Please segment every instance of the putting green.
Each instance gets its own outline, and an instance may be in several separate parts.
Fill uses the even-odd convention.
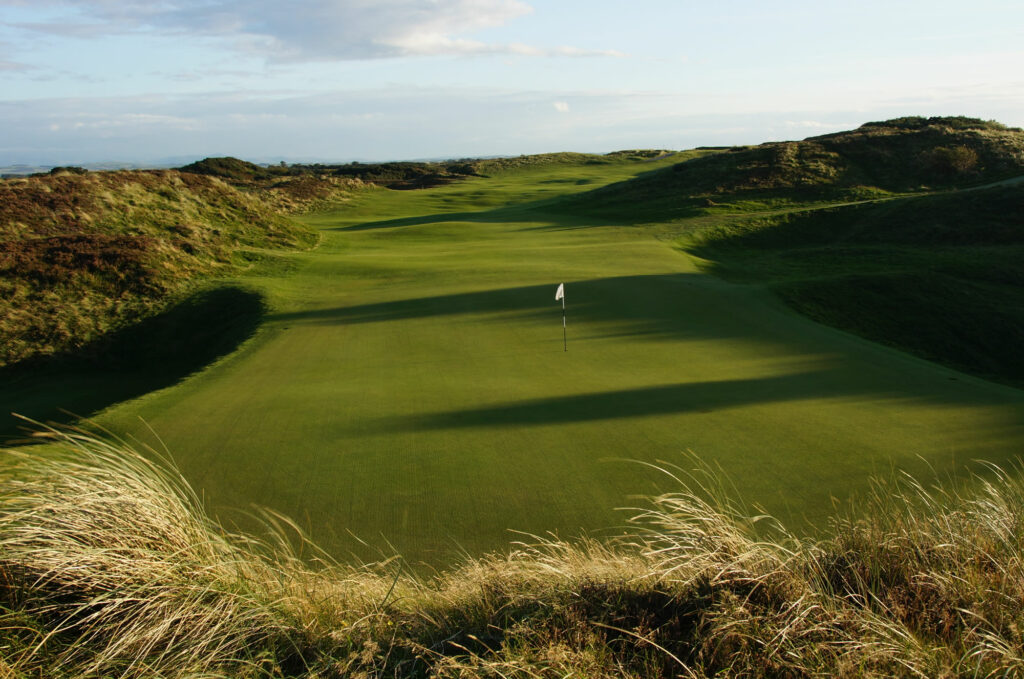
[[[763,505],[798,529],[891,468],[957,470],[976,457],[999,462],[1015,459],[1024,441],[1024,392],[974,379],[807,321],[785,308],[758,286],[733,285],[700,273],[690,258],[647,230],[545,212],[547,199],[659,166],[626,163],[612,166],[557,166],[415,192],[371,191],[348,209],[307,218],[324,236],[319,249],[289,256],[297,265],[288,275],[254,275],[234,281],[263,292],[271,308],[256,335],[233,354],[178,384],[106,410],[97,420],[114,430],[151,440],[139,417],[157,432],[180,466],[223,519],[255,503],[291,515],[334,553],[367,556],[390,543],[411,561],[444,564],[460,549],[476,554],[521,538],[514,532],[574,534],[615,528],[628,516],[614,509],[672,483],[637,461],[692,465],[684,451],[722,469],[746,501]],[[563,352],[561,308],[553,293],[565,281],[568,307],[568,352]]]

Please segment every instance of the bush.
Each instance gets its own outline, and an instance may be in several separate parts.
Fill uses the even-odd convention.
[[[962,145],[953,147],[937,147],[923,154],[926,165],[931,172],[942,178],[948,179],[973,172],[978,168],[979,158],[978,153],[972,149]]]

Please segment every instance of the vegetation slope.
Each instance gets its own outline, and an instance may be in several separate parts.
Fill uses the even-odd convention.
[[[311,247],[316,235],[282,215],[264,201],[240,191],[215,178],[171,171],[132,171],[89,173],[58,171],[48,175],[0,181],[0,367],[31,358],[80,350],[102,335],[148,316],[194,284],[196,279],[229,271],[246,262],[243,250],[256,248]]]
[[[1012,185],[736,220],[684,241],[686,249],[710,261],[706,269],[733,280],[767,283],[789,305],[816,320],[912,352],[927,359],[1002,382],[1024,385],[1024,360],[1019,349],[1024,339],[1024,238],[1024,182]]]
[[[893,193],[915,192],[985,183],[1019,174],[1024,170],[1024,131],[996,123],[961,117],[920,118],[912,117],[865,124],[854,130],[789,142],[774,142],[748,147],[737,147],[711,153],[623,183],[613,185],[568,203],[567,207],[626,218],[633,222],[654,222],[726,211],[782,208],[824,202],[843,202],[881,197]]]

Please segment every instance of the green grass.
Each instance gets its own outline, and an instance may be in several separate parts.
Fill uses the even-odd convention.
[[[1016,182],[969,190],[745,218],[740,216],[719,217],[718,224],[684,236],[681,242],[688,251],[705,259],[704,269],[731,280],[768,285],[790,305],[811,318],[973,374],[1019,386],[1024,384],[1024,367],[1019,348],[1024,339],[1024,301],[1020,293],[1024,278],[1019,264],[1024,253],[1024,183]]]
[[[87,414],[174,384],[234,350],[257,330],[265,310],[261,296],[251,290],[214,284],[182,299],[163,311],[119,330],[104,335],[76,352],[57,357],[29,360],[15,366],[0,367],[0,380],[8,387],[0,393],[0,412],[18,414],[39,421],[66,419],[68,413]],[[16,436],[21,429],[19,420],[5,418],[0,430],[0,437]]]
[[[1012,460],[1021,450],[1024,394],[939,367],[809,321],[786,308],[763,287],[728,283],[706,274],[657,229],[644,230],[558,205],[562,197],[667,166],[678,158],[648,162],[545,164],[413,193],[377,189],[358,194],[346,208],[303,218],[324,236],[317,251],[285,255],[293,262],[285,275],[262,269],[229,282],[262,294],[267,310],[259,329],[239,350],[180,383],[106,410],[96,418],[107,427],[151,440],[150,426],[174,454],[183,471],[223,519],[248,526],[244,510],[254,503],[287,513],[336,555],[366,557],[396,549],[411,563],[448,564],[462,551],[474,554],[505,547],[522,532],[567,534],[613,529],[625,519],[615,508],[658,490],[661,477],[640,463],[674,458],[687,449],[728,474],[749,501],[763,505],[801,532],[822,524],[835,499],[867,487],[869,476],[892,468],[952,470],[971,459]],[[561,309],[552,296],[559,281],[567,284],[569,352],[562,352]]]

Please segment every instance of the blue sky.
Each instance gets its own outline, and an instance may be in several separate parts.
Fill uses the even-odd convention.
[[[683,148],[801,138],[900,115],[968,115],[1024,127],[1024,4],[1019,0],[843,2],[637,0],[633,3],[566,0],[0,0],[0,164],[69,164],[110,160],[145,163],[228,154],[253,160],[373,160],[504,155],[564,150],[601,152],[625,148]]]

